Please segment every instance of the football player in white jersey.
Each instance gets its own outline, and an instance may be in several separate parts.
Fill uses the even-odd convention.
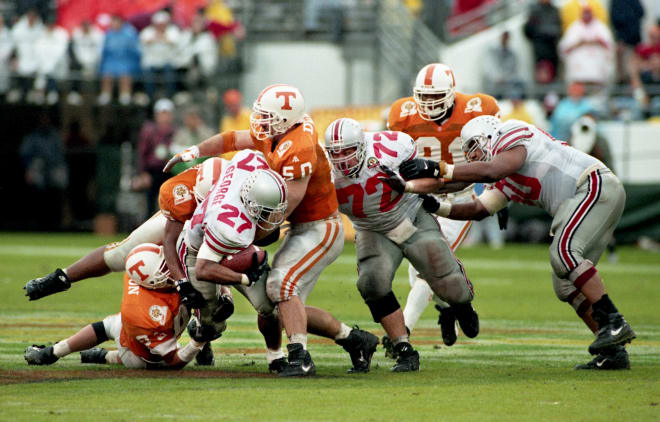
[[[573,148],[532,125],[518,120],[511,120],[504,123],[494,116],[480,116],[467,123],[461,131],[462,147],[470,163],[458,166],[422,160],[412,161],[401,166],[401,175],[408,180],[405,184],[406,191],[426,193],[438,188],[446,181],[495,183],[493,187],[469,203],[459,204],[429,200],[424,204],[427,210],[457,220],[479,220],[505,207],[510,200],[543,208],[553,217],[551,233],[554,237],[550,250],[554,289],[559,299],[572,305],[576,312],[597,336],[588,351],[597,357],[585,364],[577,365],[575,369],[628,369],[630,364],[624,345],[635,338],[635,333],[619,312],[607,294],[595,266],[611,238],[625,206],[625,192],[618,178],[599,160]]]
[[[254,266],[244,274],[238,273],[225,266],[219,264],[221,260],[245,249],[253,243],[258,231],[271,232],[277,229],[282,222],[287,205],[287,190],[283,178],[269,168],[261,153],[254,151],[246,150],[238,153],[223,167],[220,177],[203,202],[197,206],[193,215],[185,224],[177,245],[185,276],[177,285],[184,302],[188,302],[196,311],[197,320],[189,328],[190,337],[200,342],[208,342],[220,336],[225,327],[224,319],[215,317],[223,302],[219,300],[221,285],[232,285],[247,298],[259,315],[259,328],[264,336],[267,347],[267,359],[270,369],[277,372],[287,363],[281,348],[281,333],[273,304],[267,297],[265,279],[269,270],[267,258],[260,264],[255,257]]]
[[[419,369],[419,356],[410,343],[401,308],[392,290],[392,282],[396,270],[405,256],[420,272],[436,294],[463,314],[469,314],[471,318],[464,318],[463,322],[478,326],[478,318],[470,303],[473,297],[473,289],[460,262],[455,256],[434,217],[421,208],[422,200],[419,196],[394,192],[382,179],[387,177],[390,168],[397,169],[399,165],[413,158],[416,153],[413,138],[401,132],[364,132],[357,121],[347,118],[334,120],[325,132],[325,146],[333,167],[333,174],[340,210],[349,216],[356,229],[356,240],[358,267],[358,289],[370,310],[375,321],[381,324],[392,341],[398,358],[391,370],[395,372],[415,371]]]

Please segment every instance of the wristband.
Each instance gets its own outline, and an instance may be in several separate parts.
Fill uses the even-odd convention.
[[[235,131],[230,131],[221,133],[222,149],[222,153],[224,153],[236,150],[236,140]]]
[[[452,164],[447,164],[445,168],[445,173],[443,176],[443,178],[450,181],[453,178],[453,174],[455,166]]]
[[[240,284],[243,285],[248,286],[250,285],[250,281],[248,276],[245,274],[241,274],[241,280]]]
[[[415,188],[415,185],[413,181],[407,181],[405,184],[404,192],[414,192]]]
[[[452,206],[452,202],[442,201],[439,208],[436,212],[436,214],[442,217],[448,217],[451,211]]]

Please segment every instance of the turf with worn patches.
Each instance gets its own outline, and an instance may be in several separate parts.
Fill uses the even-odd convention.
[[[71,334],[88,323],[118,311],[121,295],[121,275],[117,274],[75,284],[70,291],[30,303],[23,297],[21,287],[27,280],[71,263],[82,253],[112,239],[81,235],[33,235],[0,233],[0,378],[0,420],[9,420],[215,420],[374,420],[439,420],[492,421],[533,420],[564,421],[660,420],[660,315],[657,305],[660,294],[660,255],[621,247],[617,264],[604,261],[598,266],[613,299],[639,336],[628,348],[633,366],[631,371],[595,372],[574,371],[572,367],[591,358],[585,350],[593,338],[567,305],[554,298],[546,246],[510,245],[498,252],[479,246],[458,252],[476,289],[475,307],[481,316],[482,333],[475,340],[462,337],[451,349],[441,345],[435,310],[429,305],[412,338],[421,355],[421,371],[413,374],[390,374],[391,360],[385,358],[380,347],[374,357],[371,373],[357,376],[344,373],[351,363],[345,351],[328,340],[311,337],[309,346],[319,373],[314,379],[280,379],[267,373],[263,344],[256,327],[256,317],[246,301],[236,295],[237,309],[224,336],[215,343],[216,365],[212,369],[191,366],[179,372],[130,371],[117,367],[81,365],[77,354],[70,355],[50,367],[27,367],[21,354],[28,344],[53,342]],[[342,256],[324,272],[309,300],[310,305],[323,307],[348,324],[357,324],[381,336],[383,330],[373,322],[357,291],[353,245],[348,244]],[[393,289],[403,305],[408,291],[406,266],[400,267]]]

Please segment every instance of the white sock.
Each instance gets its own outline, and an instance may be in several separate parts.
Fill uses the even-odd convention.
[[[108,351],[108,352],[105,356],[106,363],[111,364],[120,364],[122,363],[117,350],[111,350],[113,351]]]
[[[267,363],[269,364],[273,362],[274,360],[285,357],[282,348],[280,348],[276,350],[267,349],[267,355],[266,353]]]
[[[56,343],[53,347],[53,351],[56,357],[62,357],[67,355],[71,353],[70,347],[67,342],[68,341],[64,340],[63,341]]]
[[[307,335],[303,333],[299,333],[297,334],[292,334],[290,338],[289,339],[289,343],[300,343],[303,345],[303,349],[307,351]]]
[[[395,346],[400,343],[405,342],[409,342],[409,337],[407,334],[398,337],[394,339],[393,340],[392,342],[394,346]]]
[[[339,340],[347,338],[352,330],[350,327],[343,323],[341,323],[341,327],[339,333],[336,335],[335,340]]]
[[[417,279],[413,285],[411,290],[408,295],[405,307],[403,312],[405,326],[412,332],[423,312],[433,297],[433,292],[427,282],[421,279]]]

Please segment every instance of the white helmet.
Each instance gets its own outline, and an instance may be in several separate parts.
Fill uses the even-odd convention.
[[[479,150],[483,153],[478,161],[489,161],[492,157],[492,146],[491,142],[502,123],[500,119],[491,115],[482,115],[472,119],[462,127],[461,133],[462,143],[461,147],[469,162],[470,156],[475,150]]]
[[[202,163],[197,175],[196,181],[193,190],[197,203],[202,202],[206,197],[215,183],[216,183],[220,176],[222,168],[222,159],[218,157],[214,157],[208,159]]]
[[[366,156],[366,145],[363,131],[361,125],[355,120],[348,118],[341,118],[332,122],[325,132],[325,147],[328,153],[330,161],[336,169],[346,176],[353,176],[359,172]],[[338,156],[341,152],[352,148],[356,149],[349,154]]]
[[[264,140],[286,132],[293,126],[303,120],[305,113],[304,99],[300,91],[296,88],[292,86],[284,84],[276,84],[269,86],[262,90],[258,97],[253,104],[253,111],[250,117],[250,125],[253,136],[259,140]]]
[[[162,248],[163,247],[152,243],[144,243],[137,246],[130,251],[127,257],[125,265],[125,269],[132,281],[148,289],[157,289],[174,286],[174,281],[170,277],[170,272],[166,264]]]
[[[258,169],[249,176],[242,186],[240,192],[241,199],[247,210],[249,215],[257,220],[256,225],[263,230],[270,231],[274,229],[284,221],[285,214],[287,207],[287,188],[284,179],[277,173],[270,169]]]
[[[455,96],[455,80],[453,72],[448,66],[438,63],[434,63],[424,66],[418,73],[415,81],[415,85],[413,89],[413,97],[418,109],[419,115],[422,119],[429,121],[440,119],[444,117],[454,104]]]

